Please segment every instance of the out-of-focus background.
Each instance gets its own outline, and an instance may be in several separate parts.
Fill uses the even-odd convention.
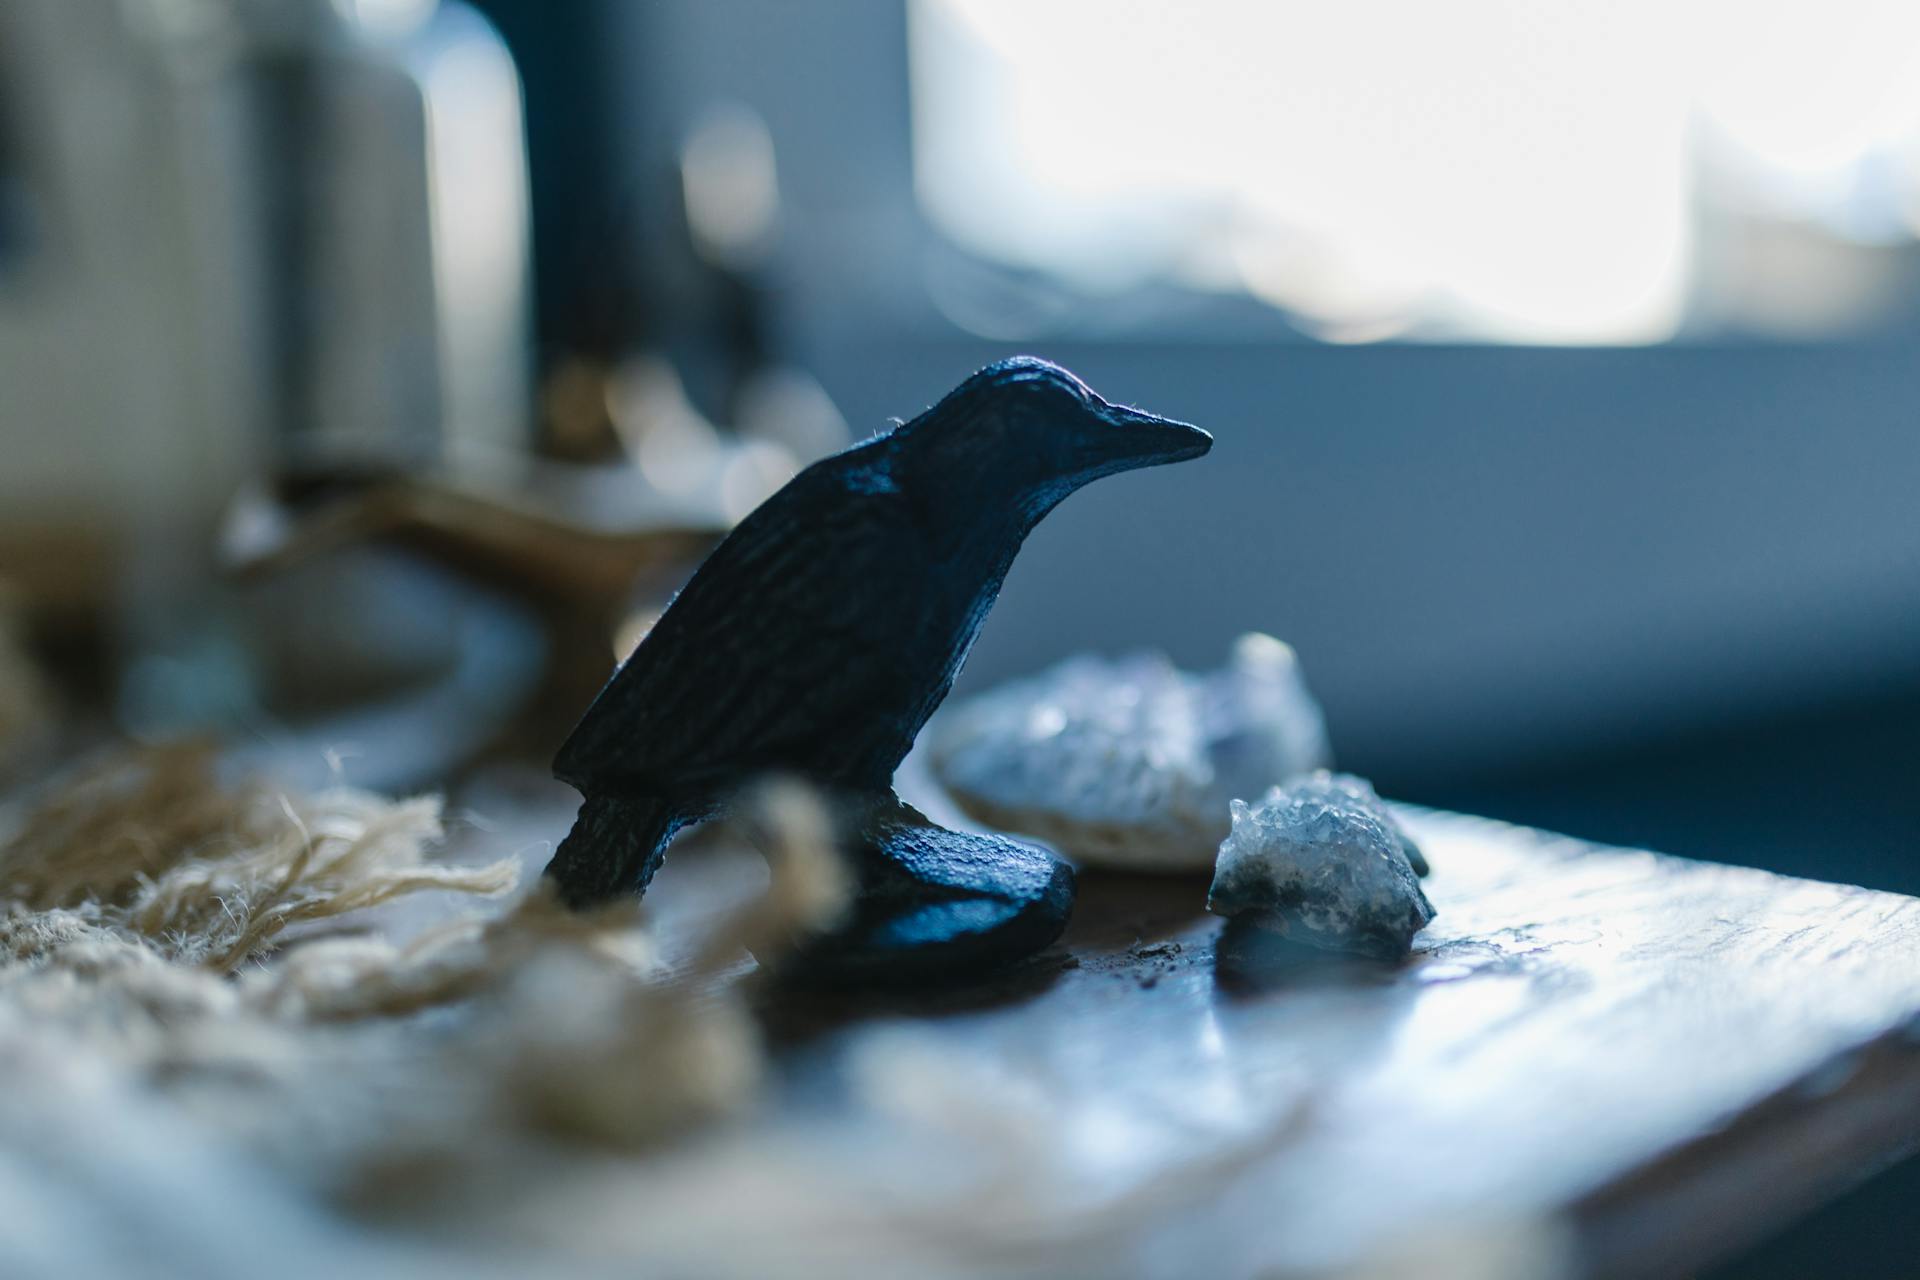
[[[1920,7],[1883,1],[1044,4],[1025,0],[0,0],[0,582],[73,713],[148,736],[218,727],[283,760],[354,757],[369,780],[433,777],[490,742],[548,743],[704,546],[801,464],[922,407],[987,359],[1026,350],[1064,362],[1105,394],[1208,426],[1219,442],[1204,464],[1119,478],[1073,499],[1030,540],[963,679],[974,688],[1078,651],[1162,647],[1187,666],[1214,666],[1247,628],[1292,641],[1327,712],[1339,760],[1395,797],[1805,876],[1920,892],[1920,646]],[[1743,1266],[1777,1265],[1872,1212],[1859,1198]]]

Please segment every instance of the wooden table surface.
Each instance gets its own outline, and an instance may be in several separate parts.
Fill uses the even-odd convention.
[[[1202,912],[1203,880],[1087,875],[1068,936],[1039,960],[988,987],[894,999],[778,996],[771,1001],[779,1084],[752,1121],[647,1164],[627,1185],[646,1222],[646,1253],[667,1269],[747,1275],[771,1262],[794,1274],[1244,1275],[1681,1275],[1767,1232],[1920,1143],[1920,900],[1583,843],[1478,819],[1410,810],[1406,818],[1435,867],[1427,889],[1440,914],[1402,967],[1352,963],[1238,934]],[[719,882],[742,870],[692,856],[670,860],[653,893],[664,936],[695,932]],[[514,1213],[583,1211],[559,1198]]]

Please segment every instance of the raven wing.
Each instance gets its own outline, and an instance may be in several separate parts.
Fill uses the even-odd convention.
[[[896,491],[867,492],[848,485],[842,476],[804,473],[740,524],[714,551],[604,688],[555,759],[555,774],[582,789],[592,784],[659,793],[724,786],[757,772],[784,769],[838,777],[833,753],[876,716],[898,715],[913,695],[911,652],[920,625],[915,593],[927,590],[928,555],[905,499]]]

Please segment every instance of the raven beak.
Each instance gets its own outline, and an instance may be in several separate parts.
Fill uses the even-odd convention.
[[[1214,439],[1209,433],[1197,427],[1123,406],[1105,405],[1098,412],[1109,427],[1101,451],[1118,460],[1124,460],[1130,468],[1167,464],[1200,457],[1210,450]]]

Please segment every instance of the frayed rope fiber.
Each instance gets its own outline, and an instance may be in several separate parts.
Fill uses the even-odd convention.
[[[0,907],[10,918],[59,911],[174,961],[230,973],[265,954],[295,925],[330,920],[425,890],[497,896],[515,887],[519,866],[511,859],[470,867],[429,863],[425,852],[443,837],[440,800],[430,796],[395,802],[342,786],[305,797],[258,786],[223,787],[216,778],[210,749],[176,746],[119,752],[61,784],[27,814],[12,837],[0,843]]]
[[[471,910],[400,943],[371,921],[350,930],[348,916],[431,889],[494,898],[516,886],[518,859],[462,867],[427,860],[443,833],[437,797],[393,801],[346,787],[305,795],[221,782],[209,747],[178,746],[114,751],[30,801],[0,799],[0,1057],[12,1031],[38,1040],[65,1035],[74,1054],[176,1089],[239,1073],[268,1083],[270,1127],[295,1132],[294,1114],[309,1115],[308,1136],[372,1106],[392,1087],[370,1063],[390,1057],[415,1063],[435,1080],[439,1109],[423,1108],[400,1124],[369,1125],[361,1157],[378,1162],[398,1150],[460,1151],[478,1135],[527,1133],[631,1150],[745,1105],[763,1075],[758,1032],[736,978],[743,954],[770,954],[840,915],[852,890],[817,799],[799,787],[769,787],[753,803],[772,877],[764,894],[718,917],[694,954],[670,969],[657,959],[633,902],[594,912],[567,911],[542,884],[508,909]],[[384,1019],[377,1055],[315,1078],[310,1060],[333,1044],[330,1028],[363,1027]],[[431,1008],[459,1006],[459,1016],[433,1032],[395,1019]]]

